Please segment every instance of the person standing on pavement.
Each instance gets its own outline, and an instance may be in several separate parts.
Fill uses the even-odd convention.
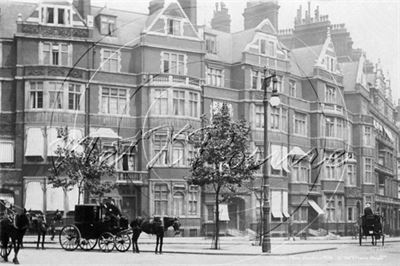
[[[293,229],[293,223],[292,218],[289,218],[288,225],[288,240],[292,240],[295,241],[295,239]]]

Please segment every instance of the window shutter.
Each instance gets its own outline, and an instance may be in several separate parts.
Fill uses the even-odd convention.
[[[43,59],[43,42],[39,42],[39,53],[38,51],[39,59],[39,64],[44,64]]]
[[[69,44],[68,47],[68,65],[71,66],[72,66],[72,59],[73,61],[72,57],[73,53],[73,49],[72,44]]]

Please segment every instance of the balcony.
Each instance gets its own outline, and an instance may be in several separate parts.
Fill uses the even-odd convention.
[[[166,73],[160,73],[156,74],[151,74],[149,75],[150,85],[164,85],[181,84],[185,86],[196,87],[198,88],[200,85],[200,79],[183,75],[170,74]]]
[[[119,184],[135,184],[142,185],[144,182],[146,175],[147,177],[148,172],[146,171],[117,171],[117,176],[116,183]]]

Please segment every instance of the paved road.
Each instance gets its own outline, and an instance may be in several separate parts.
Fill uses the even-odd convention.
[[[95,250],[88,252],[77,250],[72,252],[68,252],[60,249],[54,249],[38,250],[30,248],[23,249],[20,254],[19,258],[22,265],[314,265],[341,265],[368,265],[374,266],[381,265],[388,266],[399,265],[400,251],[400,243],[388,243],[384,247],[367,245],[361,247],[355,244],[345,244],[339,245],[337,249],[333,250],[311,253],[286,256],[259,256],[207,255],[179,254],[175,254],[165,253],[161,255],[145,252],[138,254],[134,254],[130,252],[122,253],[116,252],[108,253],[104,253]]]

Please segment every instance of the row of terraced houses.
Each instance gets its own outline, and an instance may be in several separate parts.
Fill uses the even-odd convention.
[[[269,154],[274,154],[268,165],[270,188],[272,235],[285,235],[291,220],[296,233],[307,227],[310,234],[327,231],[349,235],[367,201],[385,217],[385,233],[400,234],[398,163],[400,159],[399,129],[395,126],[398,113],[392,99],[390,81],[378,62],[369,62],[364,51],[352,47],[352,39],[344,24],[332,24],[327,15],[320,15],[317,7],[312,14],[310,6],[303,12],[300,6],[292,29],[278,29],[279,2],[275,1],[248,1],[244,12],[244,30],[232,32],[230,12],[222,2],[216,5],[210,27],[196,24],[197,0],[150,1],[148,14],[94,6],[88,0],[24,2],[0,0],[0,197],[28,209],[45,211],[72,210],[77,201],[77,188],[66,192],[47,183],[48,170],[60,140],[60,130],[66,128],[70,141],[77,141],[84,136],[98,137],[103,150],[118,155],[108,158],[115,163],[116,175],[108,178],[118,184],[117,188],[105,197],[112,197],[127,217],[172,215],[181,217],[183,236],[196,236],[211,233],[214,222],[214,204],[212,192],[186,183],[185,176],[189,175],[189,160],[195,151],[186,141],[187,130],[201,127],[201,114],[210,118],[223,102],[227,104],[234,119],[246,119],[252,127],[250,148],[263,157],[263,94],[261,87],[265,68],[277,74],[281,105],[268,109]],[[260,222],[260,200],[262,177],[260,170],[253,181],[221,208],[229,232],[256,230]],[[345,151],[345,158],[334,159],[338,151]],[[295,164],[281,158],[303,158]]]

